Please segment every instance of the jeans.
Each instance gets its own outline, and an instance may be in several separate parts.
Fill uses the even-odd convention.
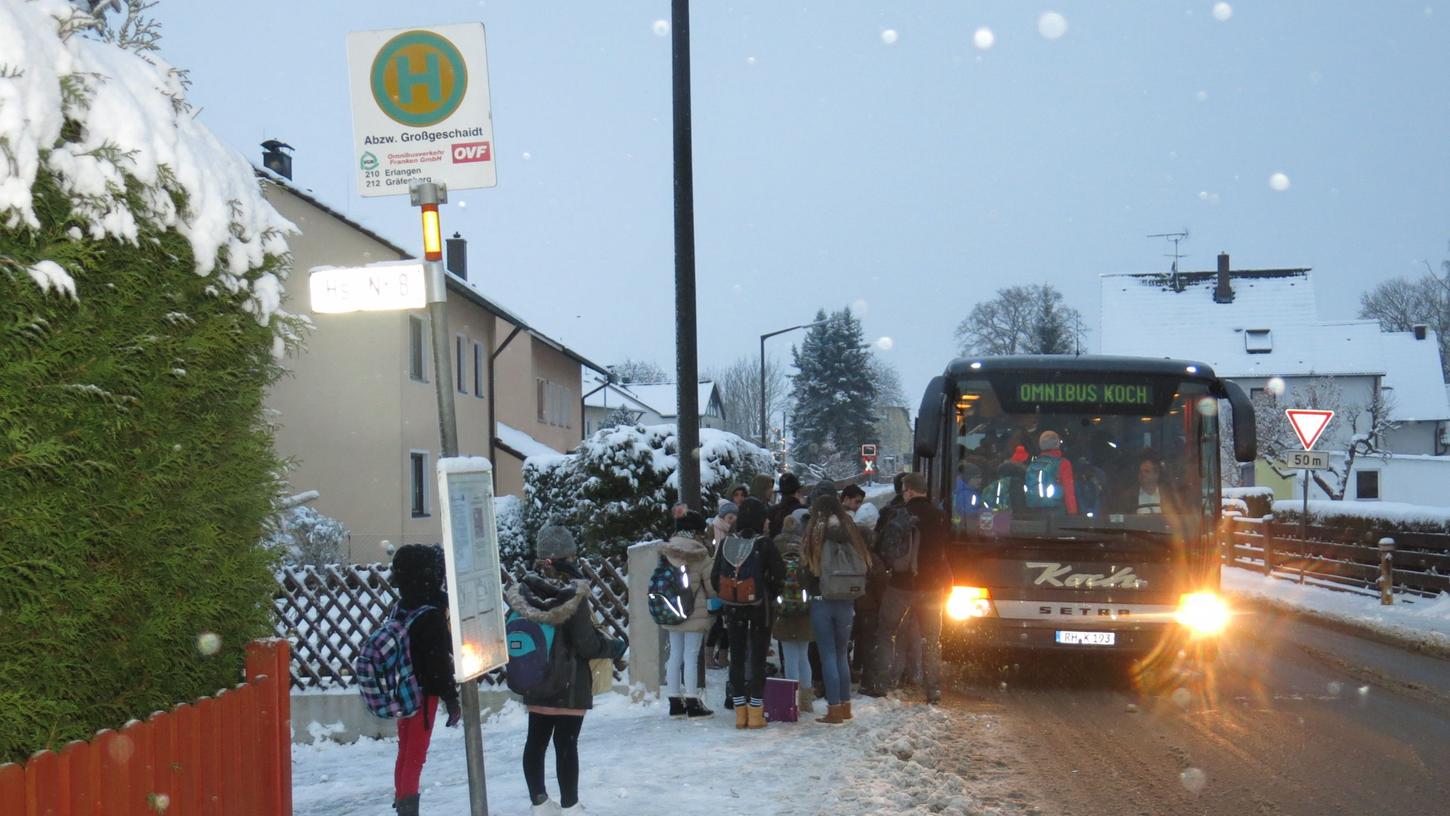
[[[700,647],[705,633],[669,630],[669,648],[666,666],[666,686],[670,697],[694,696],[701,685],[699,670]]]
[[[855,611],[854,602],[847,600],[814,599],[811,606],[811,620],[820,655],[827,702],[832,706],[850,701],[850,670],[848,647]]]
[[[809,647],[809,641],[782,641],[782,672],[785,678],[798,681],[801,689],[810,689],[813,684],[812,673],[808,655]]]
[[[431,739],[432,725],[436,724],[436,714],[439,704],[439,697],[426,695],[423,708],[412,715],[398,721],[398,752],[395,764],[395,797],[400,799],[418,794],[421,772],[425,762]]]
[[[551,736],[554,745],[556,761],[556,774],[560,789],[560,806],[571,807],[577,803],[579,770],[578,739],[584,719],[583,715],[547,715],[530,712],[528,732],[523,755],[523,769],[532,804],[541,804],[548,798],[545,783],[545,759]]]
[[[766,659],[770,646],[770,631],[768,613],[764,605],[733,607],[729,609],[728,627],[730,659],[729,677],[735,705],[762,706],[766,673],[765,669]]]
[[[878,626],[878,638],[866,685],[875,690],[885,690],[891,680],[888,676],[892,669],[896,651],[897,632],[909,610],[920,627],[922,640],[923,666],[923,685],[928,700],[933,701],[940,698],[941,652],[940,640],[944,594],[941,590],[911,591],[888,587],[883,597]]]
[[[897,687],[908,682],[918,685],[922,684],[923,645],[920,625],[915,615],[909,611],[898,626],[893,660],[888,680],[888,687]]]

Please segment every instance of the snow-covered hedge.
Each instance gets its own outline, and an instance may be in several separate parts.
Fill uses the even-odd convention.
[[[1241,515],[1254,518],[1261,518],[1271,513],[1274,495],[1271,487],[1236,487],[1224,488],[1222,492],[1223,502],[1225,510],[1232,507]]]
[[[284,563],[297,566],[334,564],[343,561],[343,547],[350,537],[349,531],[340,521],[325,515],[310,507],[302,506],[284,511],[271,521],[269,531],[262,545],[281,554]]]
[[[678,461],[676,429],[673,425],[618,427],[600,430],[582,442],[575,454],[529,458],[524,467],[525,495],[524,527],[530,539],[546,523],[561,523],[579,535],[586,551],[596,554],[622,554],[630,543],[666,534],[673,528],[669,510],[678,497]],[[729,432],[701,428],[700,463],[702,495],[706,506],[712,506],[736,484],[747,482],[751,476],[772,470],[769,452]]]
[[[94,17],[65,0],[0,0],[0,327],[0,541],[0,629],[0,762],[29,756],[236,683],[248,640],[270,634],[276,553],[260,545],[283,472],[262,407],[267,387],[282,373],[277,361],[301,325],[278,310],[287,261],[283,234],[292,227],[265,202],[248,162],[209,132],[186,102],[181,78],[142,40],[130,51]],[[218,637],[221,649],[197,649],[202,632]]]
[[[1450,533],[1450,507],[1413,505],[1408,503],[1311,500],[1309,504],[1309,523],[1360,531],[1411,532]],[[1297,522],[1302,514],[1302,499],[1274,501],[1272,506],[1274,517],[1281,521]]]
[[[517,496],[499,496],[494,501],[495,518],[499,542],[500,563],[506,567],[511,567],[528,557],[528,539],[524,526],[523,502]]]

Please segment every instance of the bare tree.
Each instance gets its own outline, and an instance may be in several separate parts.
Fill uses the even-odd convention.
[[[1066,305],[1063,295],[1049,283],[1001,288],[994,298],[977,304],[957,328],[955,334],[961,353],[967,355],[1069,354],[1080,350],[1084,332],[1081,314],[1074,308]]]
[[[1287,398],[1277,398],[1266,393],[1253,397],[1260,457],[1282,478],[1298,477],[1298,471],[1282,467],[1288,451],[1302,450],[1302,446],[1284,414],[1286,408],[1310,408],[1335,411],[1334,423],[1342,430],[1332,435],[1343,458],[1331,458],[1330,469],[1312,472],[1311,479],[1332,500],[1343,500],[1357,459],[1373,456],[1388,460],[1390,453],[1382,448],[1385,436],[1400,426],[1391,418],[1394,400],[1379,388],[1367,403],[1347,401],[1334,377],[1320,377],[1294,388]]]
[[[652,361],[627,358],[621,362],[609,367],[612,377],[612,381],[625,385],[632,384],[646,385],[668,383],[672,381],[670,375],[662,368]]]
[[[760,366],[758,358],[743,356],[727,366],[710,370],[707,374],[715,383],[721,397],[725,414],[725,429],[756,442],[761,438],[759,417],[760,395]],[[766,358],[766,385],[767,423],[773,417],[778,418],[786,408],[789,386],[783,365],[778,359]]]
[[[1383,282],[1361,295],[1359,314],[1361,318],[1376,319],[1384,331],[1408,331],[1418,324],[1424,324],[1436,331],[1440,348],[1443,380],[1450,381],[1450,261],[1443,261],[1441,265],[1443,276],[1437,276],[1427,261],[1425,275],[1413,280],[1402,277]]]

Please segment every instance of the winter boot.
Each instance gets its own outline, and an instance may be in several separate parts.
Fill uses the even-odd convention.
[[[669,717],[680,717],[686,715],[686,710],[684,698],[680,697],[669,697]]]
[[[852,707],[850,701],[847,701],[841,704],[843,711],[842,715],[844,720],[849,720],[853,719]]]
[[[734,706],[735,717],[736,721],[735,725],[737,729],[746,729],[748,724],[748,708],[745,706]]]
[[[765,728],[767,724],[764,715],[764,707],[752,705],[747,707],[747,727],[750,729],[761,729]]]
[[[558,816],[561,812],[560,806],[546,796],[543,801],[533,805],[531,811],[531,816]]]
[[[396,800],[395,805],[397,812],[399,816],[419,816],[419,802],[420,796],[417,794],[400,798]]]
[[[699,698],[689,698],[685,700],[685,712],[687,717],[692,718],[709,717],[713,715],[713,711],[707,708]]]
[[[810,689],[802,688],[798,690],[798,709],[801,714],[806,714],[813,713],[813,705],[815,698],[815,693]]]
[[[565,816],[587,816],[587,811],[585,811],[581,804],[576,802],[576,804],[566,808],[562,808],[559,812]]]
[[[828,704],[828,712],[824,717],[817,718],[816,722],[827,724],[840,724],[845,721],[843,709],[843,705],[834,705]]]

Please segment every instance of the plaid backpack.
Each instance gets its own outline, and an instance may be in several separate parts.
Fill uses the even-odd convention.
[[[363,644],[354,666],[355,677],[366,707],[373,715],[385,719],[402,719],[420,710],[423,694],[415,676],[410,651],[409,627],[424,611],[433,610],[433,606],[424,605],[408,613],[405,619],[398,619],[399,608],[395,607],[386,620],[369,635]]]
[[[658,565],[651,575],[648,596],[648,609],[655,622],[663,626],[679,625],[687,621],[693,613],[698,588],[689,586],[689,575],[685,564],[675,568],[664,556],[660,556]]]

